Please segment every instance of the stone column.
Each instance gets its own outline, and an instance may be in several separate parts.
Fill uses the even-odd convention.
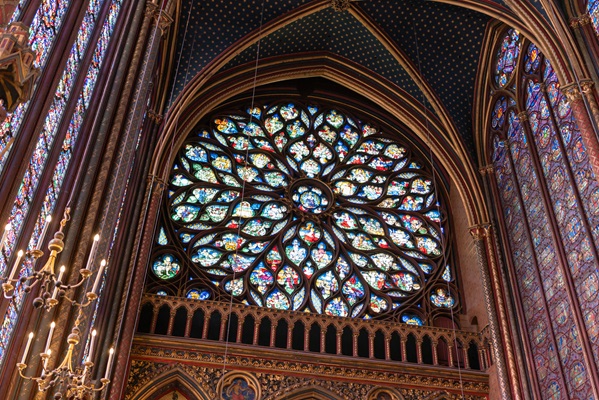
[[[510,380],[508,376],[505,359],[502,337],[497,316],[497,308],[495,304],[495,299],[493,295],[489,271],[489,267],[486,249],[486,242],[488,239],[488,225],[481,225],[470,228],[470,232],[473,237],[475,250],[477,256],[481,278],[482,287],[489,319],[489,327],[491,335],[492,346],[498,377],[502,399],[508,400],[512,399],[512,394],[510,390]],[[514,388],[514,393],[519,393],[519,389]],[[512,384],[517,384],[517,380],[512,380]]]
[[[562,91],[568,100],[581,133],[582,138],[585,145],[591,166],[596,177],[599,177],[599,142],[589,115],[580,91],[577,84],[573,83],[562,87]],[[589,84],[585,83],[586,90],[590,93],[586,97],[592,99],[589,104],[595,103],[595,108],[597,108],[596,102]],[[595,112],[591,108],[591,113]],[[599,111],[597,113],[599,120]]]
[[[595,83],[590,79],[581,79],[579,83],[580,84],[580,88],[585,98],[587,103],[590,110],[590,115],[594,124],[594,126],[599,127],[599,107],[595,93],[594,87]]]

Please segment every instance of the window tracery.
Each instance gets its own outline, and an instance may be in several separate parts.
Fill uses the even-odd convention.
[[[580,133],[566,99],[559,89],[559,83],[550,62],[535,45],[521,41],[517,45],[525,49],[510,78],[501,86],[512,88],[497,93],[494,98],[491,118],[492,158],[505,227],[512,255],[512,261],[518,280],[520,294],[538,379],[545,398],[558,398],[566,393],[572,393],[585,398],[590,392],[581,340],[581,327],[596,344],[597,332],[596,313],[598,299],[585,295],[597,277],[596,258],[597,234],[591,227],[597,225],[597,209],[592,206],[592,199],[599,196],[599,189],[589,164]],[[573,280],[577,297],[585,300],[572,305],[566,290],[568,276]],[[575,324],[572,307],[580,307],[585,317],[584,327]],[[498,68],[493,79],[497,84],[500,72]],[[597,362],[597,349],[593,355]]]
[[[334,316],[371,318],[392,317],[409,324],[424,325],[431,314],[457,309],[458,303],[453,272],[447,260],[446,216],[436,192],[432,175],[416,160],[409,148],[376,127],[336,110],[313,105],[284,102],[216,116],[189,137],[179,151],[170,177],[168,193],[151,265],[152,279],[148,290],[156,294],[218,300],[229,295],[244,303],[278,309],[316,312]]]

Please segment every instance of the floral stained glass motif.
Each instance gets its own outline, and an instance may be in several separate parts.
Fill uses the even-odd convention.
[[[14,238],[20,230],[25,217],[28,213],[32,197],[45,167],[45,163],[57,132],[58,126],[63,115],[80,63],[84,55],[94,28],[96,24],[96,19],[104,2],[103,0],[92,0],[89,4],[81,27],[68,59],[66,68],[60,81],[48,116],[46,120],[29,167],[26,173],[10,217]],[[94,62],[90,65],[83,88],[79,94],[77,105],[71,119],[53,175],[52,180],[46,191],[46,195],[42,208],[42,212],[38,214],[31,241],[28,246],[29,251],[38,246],[37,239],[41,233],[45,217],[53,212],[72,155],[74,150],[81,126],[107,47],[120,8],[121,0],[115,0],[110,5],[110,9],[94,51]],[[14,239],[12,244],[5,247],[3,257],[0,257],[0,271],[6,268],[6,263],[14,249]],[[17,289],[18,295],[15,301],[16,309],[20,309],[23,294],[22,289],[19,285]],[[26,261],[23,273],[29,273],[32,266]],[[13,326],[7,328],[8,332],[12,330]]]
[[[172,172],[166,206],[174,236],[168,240],[185,250],[192,276],[206,278],[240,301],[277,309],[309,311],[344,317],[379,317],[397,315],[413,307],[420,312],[435,307],[432,299],[422,304],[419,295],[426,285],[443,275],[440,265],[444,252],[442,223],[445,219],[431,177],[412,157],[409,150],[372,126],[358,121],[336,110],[285,103],[217,117],[198,135],[192,135],[180,150]],[[439,300],[445,308],[454,307],[453,298],[447,294],[451,300]]]

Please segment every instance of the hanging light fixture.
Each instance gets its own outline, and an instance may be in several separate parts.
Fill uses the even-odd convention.
[[[17,253],[17,257],[9,274],[2,278],[2,287],[5,299],[12,299],[16,296],[15,289],[17,284],[26,285],[23,292],[28,293],[37,285],[41,286],[39,296],[32,301],[35,308],[44,308],[47,312],[58,303],[60,298],[64,298],[74,305],[85,307],[97,298],[98,285],[105,265],[105,260],[101,264],[92,291],[86,293],[87,302],[79,303],[66,296],[66,290],[78,288],[93,275],[93,266],[98,243],[100,239],[100,235],[95,235],[86,266],[80,270],[81,280],[73,285],[64,285],[62,279],[67,267],[63,265],[56,275],[55,265],[58,254],[64,250],[64,227],[70,219],[70,208],[66,208],[58,230],[48,244],[49,256],[45,265],[39,271],[35,271],[35,262],[45,254],[40,248],[43,243],[51,218],[47,217],[39,239],[37,248],[25,254],[22,250]],[[22,269],[21,264],[25,255],[33,259],[33,273],[16,278],[18,272]],[[9,231],[10,227],[5,229],[5,234]]]
[[[24,292],[29,293],[36,285],[40,283],[40,294],[33,301],[33,306],[49,311],[63,299],[78,309],[78,316],[67,338],[68,349],[64,358],[54,369],[47,368],[52,355],[50,347],[56,323],[51,322],[43,352],[39,356],[42,366],[42,370],[40,376],[27,376],[25,372],[28,366],[27,361],[34,333],[29,333],[27,344],[21,360],[16,366],[22,379],[37,382],[39,391],[44,392],[57,387],[54,399],[69,398],[81,399],[95,392],[103,390],[110,381],[108,377],[111,371],[114,348],[110,349],[107,367],[105,375],[98,384],[91,381],[94,342],[97,334],[96,330],[91,330],[89,344],[87,348],[88,357],[81,366],[74,366],[74,355],[76,346],[81,342],[81,332],[80,327],[83,317],[83,310],[98,298],[98,291],[107,260],[101,260],[91,291],[85,293],[85,301],[80,303],[66,295],[67,290],[78,288],[85,282],[89,286],[89,278],[94,274],[93,267],[100,236],[95,235],[85,268],[80,269],[81,280],[73,285],[65,285],[62,281],[66,268],[63,264],[56,275],[55,265],[58,255],[64,250],[64,228],[70,219],[70,210],[67,206],[58,230],[48,244],[49,256],[47,262],[39,271],[35,271],[35,262],[45,254],[39,247],[26,254],[33,259],[33,272],[28,275],[15,279],[24,256],[23,250],[19,251],[13,267],[2,285],[5,298],[12,299],[16,296],[15,291],[16,284],[25,285]],[[51,220],[48,216],[38,243],[42,244]]]
[[[51,323],[44,352],[40,354],[43,366],[40,376],[25,376],[24,371],[27,367],[26,360],[34,335],[32,331],[29,335],[27,344],[21,361],[17,365],[19,375],[24,379],[36,382],[40,391],[45,392],[54,387],[59,388],[55,394],[54,399],[70,398],[83,399],[95,392],[102,391],[110,381],[110,375],[114,353],[114,348],[110,348],[106,371],[104,377],[100,379],[99,385],[90,380],[93,366],[93,347],[97,333],[95,329],[91,331],[87,358],[83,364],[83,368],[73,366],[74,349],[81,342],[81,334],[79,326],[83,317],[82,307],[80,307],[77,319],[67,339],[68,346],[66,355],[60,364],[52,370],[48,369],[48,363],[52,355],[50,348],[55,322]]]

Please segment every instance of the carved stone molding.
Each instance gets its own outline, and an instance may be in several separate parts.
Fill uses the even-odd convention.
[[[484,166],[479,168],[479,171],[483,176],[487,174],[492,174],[494,171],[494,166],[491,164]]]
[[[570,21],[570,26],[575,29],[577,29],[581,27],[590,23],[591,22],[591,18],[589,14],[585,13],[586,14],[581,14],[580,16],[573,18]]]
[[[170,371],[175,372],[179,370],[195,380],[200,391],[208,395],[212,399],[219,399],[218,390],[218,385],[224,377],[235,374],[242,375],[259,384],[261,395],[256,397],[257,400],[278,400],[287,398],[297,392],[312,388],[317,392],[321,389],[332,394],[340,399],[353,400],[363,400],[368,398],[368,394],[380,388],[385,388],[400,393],[405,400],[415,400],[443,398],[453,400],[461,399],[470,400],[481,400],[487,397],[483,395],[468,394],[463,397],[460,392],[451,392],[446,389],[432,387],[414,388],[411,383],[405,387],[399,387],[392,382],[381,383],[381,386],[370,383],[341,380],[330,380],[306,376],[284,375],[277,372],[231,372],[231,368],[227,368],[228,374],[223,374],[223,366],[198,366],[180,362],[166,363],[134,359],[131,363],[131,368],[127,384],[125,399],[138,399],[141,391],[149,385],[159,386],[161,382],[159,377],[167,375]]]
[[[179,347],[175,348],[160,347],[134,343],[131,354],[133,365],[140,362],[163,363],[180,363],[198,368],[207,366],[222,370],[225,364],[227,370],[248,371],[269,375],[274,374],[284,376],[300,375],[311,379],[324,380],[341,380],[355,383],[388,386],[411,387],[426,389],[446,390],[459,393],[462,389],[472,393],[487,394],[489,389],[486,374],[476,373],[464,370],[461,377],[452,377],[436,372],[422,368],[419,373],[410,373],[397,368],[372,369],[364,367],[357,367],[357,363],[347,363],[347,366],[326,364],[301,360],[286,360],[263,357],[259,348],[255,348],[254,355],[245,355],[229,354],[225,360],[222,354],[216,354],[205,348],[200,351],[190,351]],[[137,371],[131,370],[130,375],[138,375]],[[361,399],[366,397],[357,397]]]
[[[19,22],[14,22],[0,29],[0,118],[4,119],[7,113],[13,112],[19,104],[23,103],[30,99],[33,93],[33,88],[40,71],[33,65],[36,55],[29,45],[29,27]]]
[[[520,121],[523,122],[527,121],[528,119],[528,113],[526,111],[522,111],[517,114],[517,115]]]
[[[0,0],[0,25],[4,25],[8,24],[16,8],[19,3],[19,0]]]
[[[577,83],[573,83],[561,87],[561,90],[563,94],[567,97],[569,103],[572,103],[578,101],[582,99],[582,95],[578,87]]]

